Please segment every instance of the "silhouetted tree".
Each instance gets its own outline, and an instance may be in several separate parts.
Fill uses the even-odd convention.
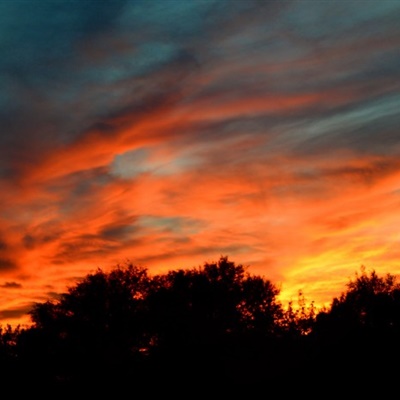
[[[17,341],[20,334],[22,330],[19,325],[14,328],[10,325],[0,326],[0,378],[3,382],[8,381],[18,374],[18,366]]]
[[[91,380],[107,382],[129,374],[135,358],[141,358],[142,349],[149,346],[149,338],[147,337],[144,304],[150,281],[146,269],[130,265],[126,268],[117,267],[108,274],[99,269],[96,273],[87,275],[80,283],[68,289],[67,293],[62,294],[59,301],[37,303],[30,313],[34,325],[20,337],[19,345],[22,358],[25,362],[26,374],[29,375],[29,370],[34,371],[44,379],[51,381],[72,382],[83,380],[87,382]],[[35,366],[39,358],[41,363]]]
[[[275,298],[280,291],[269,281],[257,276],[252,276],[245,272],[245,268],[241,265],[236,265],[225,257],[221,257],[217,263],[207,263],[202,267],[185,270],[171,271],[164,275],[155,276],[153,289],[149,294],[149,302],[155,323],[159,325],[155,327],[161,341],[179,337],[178,341],[182,344],[185,339],[201,341],[216,337],[257,330],[262,331],[264,335],[273,334],[276,328],[276,323],[282,316],[281,304]]]
[[[84,386],[98,391],[111,386],[144,390],[148,396],[156,386],[210,390],[216,387],[225,389],[288,382],[299,385],[312,380],[337,386],[340,381],[350,383],[357,372],[371,379],[383,372],[386,377],[399,370],[390,366],[400,355],[400,287],[395,277],[389,274],[382,278],[373,271],[369,274],[364,270],[348,283],[346,291],[333,300],[330,307],[317,312],[313,302],[307,305],[304,295],[300,291],[297,308],[291,302],[285,310],[277,299],[280,290],[269,280],[250,274],[244,266],[223,258],[196,268],[172,270],[166,273],[150,276],[145,268],[128,265],[124,268],[119,266],[107,273],[100,269],[88,275],[56,300],[36,304],[30,312],[32,327],[25,329],[0,328],[0,358],[3,376],[46,387],[80,388]]]
[[[315,306],[312,300],[308,305],[304,295],[302,291],[299,291],[298,296],[297,307],[295,307],[293,301],[289,302],[287,307],[280,322],[280,326],[285,334],[291,336],[302,336],[307,335],[313,330],[314,326],[318,312],[319,312]]]
[[[279,290],[270,281],[247,273],[243,265],[237,265],[226,257],[221,257],[218,262],[206,263],[201,267],[184,270],[171,271],[166,274],[155,276],[153,285],[148,298],[150,320],[152,321],[154,337],[158,345],[157,350],[162,360],[160,364],[167,371],[184,376],[187,381],[191,376],[199,378],[206,376],[209,381],[213,379],[233,379],[232,375],[241,373],[243,378],[242,364],[252,357],[261,358],[262,347],[271,342],[279,327],[278,323],[283,313],[280,303],[276,300]],[[253,369],[252,365],[247,367],[247,373]],[[175,359],[175,370],[170,364]]]
[[[222,256],[217,262],[206,263],[201,267],[184,270],[174,270],[150,277],[146,269],[130,266],[124,269],[119,267],[108,273],[98,270],[61,295],[59,300],[37,303],[30,312],[33,326],[18,338],[19,356],[24,368],[24,376],[47,382],[71,383],[134,380],[142,384],[147,376],[169,379],[179,375],[181,380],[200,379],[204,382],[211,381],[217,376],[224,380],[239,376],[241,364],[255,357],[263,363],[262,355],[267,347],[270,353],[275,347],[272,343],[280,328],[279,323],[284,312],[276,298],[279,291],[269,280],[249,274],[242,265],[238,265]],[[253,367],[246,369],[250,374]],[[36,363],[40,359],[40,368]]]
[[[340,331],[349,333],[351,331],[358,334],[361,331],[366,333],[398,331],[400,327],[400,286],[396,281],[395,275],[388,274],[384,277],[379,277],[373,269],[368,276],[368,274],[363,266],[361,272],[355,274],[355,279],[348,282],[346,292],[342,293],[340,297],[334,298],[329,310],[318,315],[317,322],[314,331],[325,329],[328,324],[336,327],[335,333],[339,335]]]
[[[361,375],[370,377],[375,379],[384,375],[388,377],[393,370],[393,361],[400,356],[400,287],[394,275],[388,274],[384,277],[379,277],[373,269],[369,275],[363,266],[361,272],[355,274],[355,278],[350,280],[347,286],[347,290],[338,297],[334,298],[329,309],[318,314],[311,334],[313,350],[318,362],[328,366],[324,360],[328,360],[329,366],[341,364],[340,372],[343,377],[350,378],[356,370]],[[396,373],[400,372],[397,367]]]

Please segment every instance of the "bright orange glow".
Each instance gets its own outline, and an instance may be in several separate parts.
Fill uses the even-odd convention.
[[[298,292],[302,291],[307,299],[319,306],[326,305],[343,290],[348,279],[362,264],[381,272],[399,273],[398,256],[395,244],[399,239],[400,217],[392,212],[399,204],[399,195],[396,191],[400,176],[395,170],[382,178],[366,183],[362,174],[344,172],[339,187],[335,186],[331,162],[320,159],[315,160],[314,166],[327,175],[319,180],[297,176],[302,167],[302,160],[273,158],[267,164],[226,165],[224,169],[203,167],[200,172],[195,165],[191,170],[175,168],[173,174],[158,175],[156,171],[142,173],[133,178],[117,179],[106,185],[93,186],[80,200],[80,205],[69,204],[70,209],[62,210],[56,206],[58,196],[68,196],[68,180],[73,180],[73,175],[64,175],[64,189],[59,193],[25,191],[26,195],[9,207],[30,209],[40,197],[47,205],[33,214],[19,215],[19,225],[7,225],[9,250],[18,255],[18,270],[3,271],[3,280],[22,281],[21,293],[15,299],[15,292],[3,291],[0,295],[2,307],[12,309],[28,305],[33,301],[42,301],[53,292],[63,291],[80,277],[99,268],[111,268],[126,261],[146,266],[153,272],[164,272],[170,269],[192,267],[217,259],[221,255],[228,255],[232,260],[249,266],[249,272],[262,275],[281,286],[281,298],[283,302],[296,301]],[[179,159],[180,148],[175,155],[171,147],[167,152],[154,150],[160,165]],[[353,163],[349,171],[365,168],[375,161],[364,159]],[[68,157],[58,168],[65,171],[70,164],[73,172],[78,164]],[[27,320],[4,317],[9,324]],[[44,191],[47,183],[42,183]]]

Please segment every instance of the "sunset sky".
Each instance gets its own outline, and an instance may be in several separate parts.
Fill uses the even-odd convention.
[[[49,300],[98,268],[106,270],[128,262],[148,268],[150,273],[162,273],[172,269],[197,267],[225,256],[280,286],[282,301],[296,300],[299,289],[318,306],[329,305],[362,266],[381,274],[400,274],[400,0],[292,0],[133,0],[129,1],[63,0],[0,0],[0,190],[0,325],[28,323],[27,312],[34,302]]]

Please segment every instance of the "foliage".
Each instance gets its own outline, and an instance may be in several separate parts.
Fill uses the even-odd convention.
[[[388,274],[384,277],[379,277],[374,269],[368,274],[365,267],[361,267],[361,273],[355,272],[355,278],[350,280],[347,285],[347,291],[343,293],[338,297],[333,299],[331,306],[328,312],[322,313],[318,316],[318,325],[327,324],[329,319],[331,325],[334,325],[338,329],[357,332],[361,330],[370,332],[374,331],[393,330],[400,328],[400,284],[398,284],[394,275]]]
[[[10,381],[14,378],[48,387],[56,384],[62,387],[100,387],[130,385],[150,391],[153,381],[169,384],[177,379],[193,387],[201,382],[202,388],[242,384],[243,388],[255,383],[272,383],[287,376],[297,377],[299,383],[311,377],[323,381],[328,373],[345,381],[355,369],[368,376],[391,372],[392,358],[400,356],[400,286],[393,275],[379,276],[373,271],[367,273],[364,267],[346,286],[346,291],[333,300],[329,308],[317,311],[313,302],[308,303],[303,293],[299,292],[297,308],[291,301],[285,310],[277,299],[280,290],[270,281],[260,276],[251,275],[243,265],[238,265],[223,256],[217,262],[206,263],[198,268],[171,270],[163,274],[149,275],[147,269],[131,265],[119,266],[107,273],[100,269],[88,275],[56,300],[36,304],[30,312],[32,326],[27,329],[0,327],[0,356],[2,376]],[[378,362],[377,369],[370,359]]]
[[[400,333],[400,288],[395,276],[388,274],[384,277],[379,277],[373,269],[369,274],[362,266],[360,273],[355,273],[355,278],[350,280],[347,286],[347,290],[338,297],[334,298],[329,309],[318,314],[312,330],[311,341],[314,356],[311,361],[320,365],[322,369],[336,374],[340,373],[342,377],[351,377],[353,370],[366,379],[386,381],[395,371],[393,362],[400,357],[400,345],[398,340]],[[339,371],[334,369],[332,365],[342,365]]]
[[[286,333],[290,335],[308,335],[312,331],[316,318],[318,312],[315,306],[313,301],[309,304],[307,304],[307,301],[302,291],[299,291],[298,296],[297,307],[294,306],[293,301],[290,301],[286,309],[280,322],[281,326]]]
[[[8,380],[12,377],[18,372],[17,369],[18,356],[17,349],[17,342],[20,335],[21,335],[22,329],[19,325],[14,328],[10,325],[0,326],[0,375],[4,381]]]
[[[188,340],[199,342],[241,333],[250,330],[262,330],[264,334],[273,333],[276,322],[280,317],[282,310],[276,298],[279,291],[271,282],[262,278],[248,274],[242,265],[236,265],[225,257],[221,257],[217,263],[207,263],[202,267],[185,270],[171,271],[165,275],[153,277],[156,283],[148,298],[150,313],[161,341],[166,340],[177,340],[181,343]]]
[[[198,268],[174,270],[153,276],[148,275],[147,270],[130,265],[125,268],[118,267],[108,273],[98,270],[61,295],[59,300],[37,303],[30,312],[33,326],[18,338],[19,355],[27,374],[31,371],[49,381],[68,382],[123,379],[133,375],[143,377],[151,359],[153,364],[172,372],[171,359],[182,365],[191,365],[195,370],[203,362],[219,353],[220,361],[228,363],[231,352],[243,352],[245,337],[260,340],[273,336],[283,313],[281,306],[276,300],[278,289],[269,281],[257,276],[251,276],[242,265],[238,265],[222,256],[217,262],[207,263]],[[176,373],[185,374],[190,370],[183,368],[175,369]],[[34,364],[40,356],[42,368],[34,368]]]
[[[59,301],[38,303],[34,306],[30,313],[34,325],[21,339],[22,358],[30,362],[40,353],[45,362],[41,365],[52,365],[51,370],[44,370],[39,372],[52,380],[70,381],[85,376],[86,380],[103,378],[110,379],[110,373],[120,374],[123,364],[139,354],[142,348],[147,346],[145,315],[143,310],[144,302],[150,281],[146,269],[129,265],[125,268],[118,267],[109,273],[100,270],[88,275],[74,287],[69,288],[67,293],[62,294]]]

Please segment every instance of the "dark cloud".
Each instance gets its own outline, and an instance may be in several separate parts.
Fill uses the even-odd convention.
[[[45,301],[49,300],[57,300],[55,301],[61,300],[62,294],[57,292],[51,291],[47,292],[46,291]]]
[[[250,252],[256,250],[249,246],[238,243],[225,246],[214,245],[206,246],[196,246],[193,242],[189,252],[186,248],[184,251],[184,256],[200,256],[204,258],[210,257],[219,258],[215,255],[228,254],[234,257],[244,253]],[[144,257],[136,257],[134,261],[135,264],[146,265],[157,261],[161,261],[165,262],[165,265],[170,265],[170,260],[176,259],[178,257],[183,254],[177,246],[174,251],[173,250],[157,254],[148,254]],[[190,268],[194,265],[186,265],[185,267]]]
[[[138,220],[138,225],[145,229],[149,229],[151,230],[158,231],[175,235],[182,235],[184,236],[196,233],[197,232],[204,228],[204,223],[199,219],[192,218],[186,217],[176,217],[172,216],[168,217],[153,215],[142,215]]]
[[[26,316],[32,308],[34,304],[30,303],[31,304],[26,304],[22,306],[16,308],[6,309],[0,310],[0,320],[14,319]]]
[[[51,258],[51,262],[56,265],[69,265],[75,262],[87,261],[91,265],[94,259],[106,260],[107,257],[111,254],[117,255],[118,251],[127,247],[133,249],[146,243],[146,238],[132,238],[128,241],[117,241],[109,239],[105,239],[98,235],[81,235],[81,236],[70,239],[60,243],[56,252]]]
[[[48,243],[49,243],[58,239],[60,231],[55,232],[51,234],[49,232],[45,233],[42,231],[43,227],[36,229],[34,234],[27,234],[23,236],[22,241],[25,248],[31,250],[38,246]]]
[[[33,249],[35,246],[37,241],[32,235],[28,234],[25,234],[23,238],[23,243],[25,247],[25,248],[29,249]]]
[[[138,230],[138,229],[135,225],[135,218],[129,218],[124,222],[118,221],[118,220],[111,224],[107,224],[106,226],[101,229],[98,235],[105,240],[110,241],[123,242],[131,239]]]
[[[316,154],[345,149],[349,149],[355,152],[361,153],[374,154],[382,156],[392,156],[400,153],[400,143],[398,139],[398,127],[400,123],[400,119],[397,110],[400,105],[400,97],[395,97],[391,96],[368,104],[347,109],[341,113],[305,122],[299,130],[299,137],[300,143],[295,150],[304,155],[309,154]]]
[[[107,167],[92,168],[81,170],[62,176],[61,179],[58,177],[49,181],[46,185],[46,190],[53,195],[55,199],[55,203],[61,214],[65,216],[72,215],[86,206],[90,208],[93,202],[101,201],[98,196],[108,185],[112,184],[115,179],[109,172],[108,166]],[[52,221],[48,224],[54,225],[50,232],[55,232],[46,236],[50,238],[61,233],[58,227],[57,221]]]
[[[0,271],[7,271],[15,269],[19,268],[18,267],[17,263],[11,259],[7,258],[0,257]]]
[[[185,99],[185,104],[212,101],[216,108],[227,102],[248,100],[255,97],[291,96],[347,87],[351,84],[366,96],[371,95],[370,82],[385,79],[395,82],[398,75],[398,45],[386,43],[388,31],[395,39],[397,7],[388,2],[377,8],[372,1],[368,10],[352,13],[357,6],[353,2],[333,6],[314,2],[306,9],[295,2],[258,2],[202,1],[185,3],[173,1],[147,3],[143,1],[102,3],[88,1],[64,3],[45,1],[36,6],[23,2],[6,2],[1,5],[5,56],[0,66],[4,78],[5,106],[0,118],[2,129],[2,151],[0,175],[14,179],[45,157],[46,153],[91,132],[113,136],[117,130],[158,108]],[[320,104],[297,110],[264,110],[275,120],[278,113],[284,118],[313,119],[332,109],[332,105]],[[212,74],[216,66],[225,68],[226,72],[200,86],[196,84],[196,77],[207,78],[208,73]],[[383,39],[368,46],[356,45],[374,37],[371,33],[365,33],[365,25]],[[253,115],[253,124],[262,127],[262,118]],[[209,138],[218,140],[217,130]],[[343,135],[352,137],[358,133],[347,132]],[[187,88],[194,88],[194,93],[187,93]],[[221,125],[230,122],[223,118]],[[98,48],[99,54],[90,55]]]
[[[16,282],[5,282],[4,284],[0,285],[1,288],[8,289],[15,289],[22,288],[22,285]]]
[[[346,166],[320,170],[318,174],[321,179],[321,177],[328,178],[332,178],[336,181],[342,181],[347,178],[355,183],[361,183],[367,185],[371,185],[399,170],[400,166],[400,163],[397,157],[395,158],[384,158],[377,160],[370,161],[363,166]]]
[[[6,250],[8,246],[6,242],[5,240],[4,242],[4,240],[0,238],[0,251],[5,250]]]
[[[67,59],[74,50],[74,46],[78,41],[83,40],[89,36],[107,32],[112,27],[113,21],[121,12],[125,2],[120,0],[105,3],[88,0],[64,2],[46,0],[35,3],[22,1],[10,2],[1,2],[1,17],[2,33],[6,39],[3,45],[6,56],[2,63],[13,67],[16,63],[43,76],[49,71],[54,74],[54,66],[52,62],[56,59]]]
[[[57,240],[62,236],[63,232],[60,222],[54,219],[48,219],[47,221],[38,224],[34,224],[28,228],[26,233],[22,237],[22,244],[26,249],[31,250],[46,244],[48,244]],[[43,205],[36,210],[35,211],[35,207],[32,207],[33,211],[42,212],[44,208]]]

